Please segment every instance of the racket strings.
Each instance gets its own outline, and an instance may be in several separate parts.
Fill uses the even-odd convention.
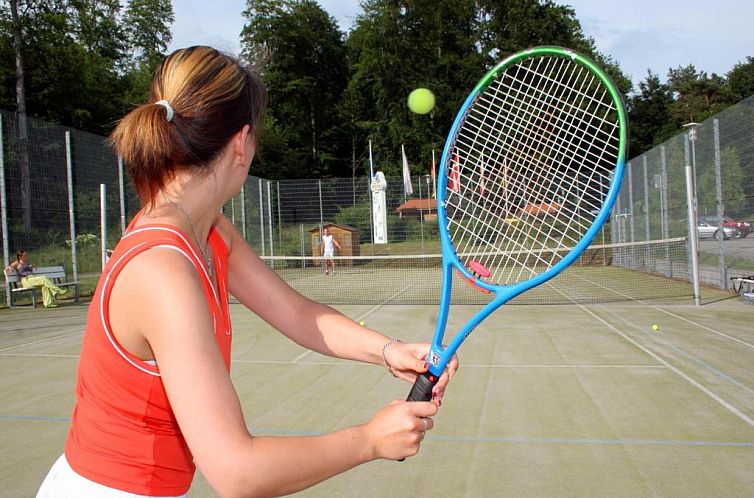
[[[590,226],[606,195],[611,170],[619,154],[618,125],[615,106],[608,92],[591,71],[566,57],[539,57],[532,65],[525,61],[500,74],[477,98],[468,111],[458,132],[446,171],[455,176],[455,181],[448,182],[446,209],[451,239],[458,254],[472,254],[462,261],[467,267],[471,259],[477,260],[493,273],[489,280],[502,285],[525,279],[550,267],[564,257],[564,249],[576,244]]]
[[[548,194],[546,193],[540,193],[539,197],[544,197]],[[488,155],[490,153],[494,153],[494,151],[487,151]],[[519,160],[522,158],[518,158]],[[542,184],[541,182],[540,184]]]

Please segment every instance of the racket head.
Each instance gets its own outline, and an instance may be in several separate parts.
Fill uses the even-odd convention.
[[[500,304],[560,273],[586,249],[603,225],[617,196],[623,174],[628,142],[628,120],[620,92],[605,71],[584,55],[561,47],[543,46],[524,50],[505,59],[488,72],[474,88],[461,108],[450,130],[441,159],[437,193],[438,219],[444,261],[480,289],[493,293]]]

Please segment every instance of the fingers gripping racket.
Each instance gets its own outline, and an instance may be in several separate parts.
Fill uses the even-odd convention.
[[[537,47],[512,55],[487,73],[467,98],[453,123],[443,152],[437,192],[437,208],[443,259],[443,278],[440,310],[428,359],[429,371],[418,377],[408,397],[408,401],[430,401],[431,391],[453,355],[475,327],[501,305],[562,272],[587,248],[607,218],[622,180],[628,138],[626,113],[618,90],[605,72],[583,55],[558,47]],[[479,290],[489,293],[492,300],[465,324],[445,347],[443,343],[450,305],[453,270]]]

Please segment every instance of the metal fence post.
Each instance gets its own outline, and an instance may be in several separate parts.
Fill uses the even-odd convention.
[[[123,158],[119,155],[117,159],[118,163],[119,187],[120,212],[121,230],[121,235],[125,234],[126,228],[126,216],[125,193],[123,163]]]
[[[106,184],[100,184],[100,221],[101,231],[100,229],[101,237],[101,266],[103,273],[107,262],[107,206],[106,202],[107,190]]]
[[[73,187],[73,177],[71,137],[70,131],[65,131],[66,160],[68,205],[69,211],[69,224],[70,240],[72,259],[72,271],[73,281],[79,281],[78,274],[78,268],[76,242],[75,209]]]
[[[322,195],[321,180],[318,180],[318,187],[319,203],[320,225],[320,239],[321,241],[321,237],[323,228],[323,212]]]
[[[647,158],[646,155],[643,158],[643,172],[644,194],[644,207],[645,229],[644,240],[648,242],[651,238],[650,229],[650,224],[649,193],[648,170]]]
[[[713,119],[713,126],[714,153],[715,171],[716,197],[716,203],[718,223],[718,227],[723,227],[724,203],[723,205],[722,184],[721,161],[719,126],[718,119]],[[720,279],[720,289],[727,289],[727,279],[725,263],[724,236],[719,239],[719,257]]]
[[[278,219],[278,227],[279,249],[279,253],[281,256],[284,255],[283,244],[283,228],[281,212],[281,207],[280,186],[280,182],[276,180],[276,203]]]
[[[635,237],[634,210],[633,180],[633,170],[632,165],[630,162],[627,164],[628,188],[628,208],[627,213],[630,216],[629,221],[630,241],[635,243]]]
[[[262,180],[261,177],[258,181],[259,201],[260,228],[261,240],[261,252],[263,257],[266,256],[265,242],[264,223],[264,212],[263,195]]]
[[[668,189],[667,163],[666,160],[666,150],[665,145],[661,145],[661,175],[660,179],[661,185],[660,191],[661,201],[661,238],[665,239],[669,238],[668,201],[667,195]],[[670,257],[669,250],[666,244],[665,249],[665,267],[666,269],[665,276],[670,277],[673,275]]]
[[[271,257],[274,256],[274,249],[273,226],[272,208],[271,195],[271,183],[268,179],[267,183],[268,221],[269,244],[270,254]],[[271,265],[274,269],[274,260]]]
[[[248,240],[247,237],[246,211],[245,186],[245,182],[241,189],[240,193],[241,207],[241,220],[242,228],[241,232],[244,240]]]
[[[2,228],[3,246],[3,262],[4,268],[10,265],[10,257],[8,221],[7,222],[8,213],[6,191],[5,172],[4,153],[3,124],[2,117],[0,114],[0,215]],[[6,296],[6,303],[10,308],[11,300],[11,292],[9,284],[6,282],[5,290]]]

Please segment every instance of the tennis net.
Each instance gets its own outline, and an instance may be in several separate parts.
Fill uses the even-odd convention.
[[[595,303],[665,299],[691,296],[686,238],[678,238],[657,241],[590,246],[575,263],[550,281],[515,298],[510,302],[517,304],[546,304]],[[299,257],[283,256],[263,258],[267,265],[296,290],[313,300],[330,304],[435,304],[439,303],[442,274],[442,257],[437,255],[335,256],[335,275],[325,274],[325,260],[320,257]],[[453,283],[453,304],[485,304],[492,298],[467,284],[454,272]]]

